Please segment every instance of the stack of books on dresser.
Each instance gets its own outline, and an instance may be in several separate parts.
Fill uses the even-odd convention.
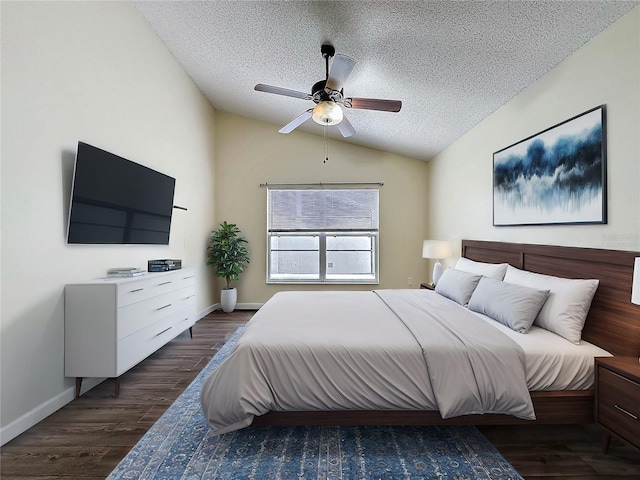
[[[122,267],[118,268],[110,268],[107,272],[106,278],[125,278],[138,276],[146,274],[147,272],[139,268],[133,267]]]

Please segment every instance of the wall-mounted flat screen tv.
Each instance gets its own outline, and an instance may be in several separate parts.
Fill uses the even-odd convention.
[[[75,162],[67,236],[67,244],[169,244],[169,238],[175,186],[175,179],[157,171],[85,143],[79,141]]]

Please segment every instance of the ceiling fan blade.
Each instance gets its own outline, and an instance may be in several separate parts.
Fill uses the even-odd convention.
[[[349,137],[355,134],[355,130],[351,123],[349,121],[346,116],[344,116],[341,122],[336,126],[344,138]]]
[[[312,113],[313,109],[309,109],[297,117],[279,130],[279,133],[288,134],[303,123],[312,117]]]
[[[262,84],[258,84],[253,88],[257,91],[287,96],[296,98],[305,99],[312,99],[311,95],[306,93],[288,89]]]
[[[326,82],[326,88],[331,90],[338,91],[342,90],[343,86],[350,74],[355,64],[355,60],[353,58],[340,54],[334,56],[330,69],[328,78]]]
[[[344,104],[345,106],[350,108],[361,109],[385,111],[392,112],[399,112],[402,106],[402,102],[398,100],[372,99],[371,98],[346,98]]]

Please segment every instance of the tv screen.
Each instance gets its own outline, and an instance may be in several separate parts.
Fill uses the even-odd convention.
[[[159,172],[80,141],[77,150],[74,172],[67,237],[67,244],[168,244],[173,207],[175,179]]]

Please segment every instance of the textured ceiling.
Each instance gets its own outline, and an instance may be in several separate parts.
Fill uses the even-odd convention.
[[[309,93],[315,81],[325,79],[325,65],[319,49],[324,42],[333,44],[337,52],[353,57],[356,64],[344,87],[345,96],[403,100],[402,110],[398,113],[343,109],[357,133],[346,141],[426,160],[437,154],[622,16],[640,3],[636,1],[528,1],[340,1],[133,1],[138,9],[216,109],[272,123],[277,130],[313,105],[311,101],[254,91],[255,84],[262,83]],[[297,129],[322,135],[322,127],[309,120]],[[331,137],[341,138],[334,127],[328,127]]]

